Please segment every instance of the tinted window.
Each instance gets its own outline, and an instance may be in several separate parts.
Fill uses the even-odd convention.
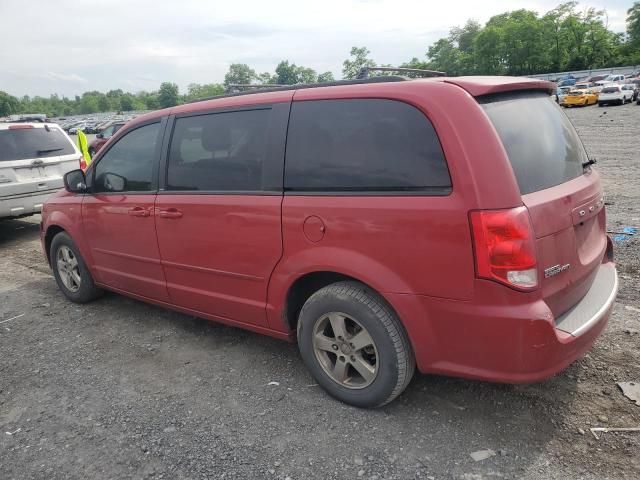
[[[602,89],[602,93],[615,93],[619,91],[619,87],[607,87]]]
[[[99,161],[95,168],[95,174],[94,191],[99,192],[128,191],[148,191],[152,190],[155,163],[157,159],[158,136],[160,131],[160,124],[156,123],[138,128],[127,133],[114,144]]]
[[[267,130],[270,114],[270,109],[220,113],[181,118],[176,119],[170,149],[167,176],[167,190],[240,191],[253,191],[262,190],[263,165],[267,151]]]
[[[415,108],[405,103],[389,100],[354,99],[293,102],[288,133],[285,167],[285,188],[289,190],[308,191],[420,191],[449,189],[451,183],[441,146],[432,125],[424,115]]]
[[[520,94],[503,95],[483,100],[483,107],[494,125],[505,148],[517,179],[521,193],[525,194],[555,186],[577,177],[583,173],[582,163],[588,160],[584,148],[575,130],[562,110],[545,94]]]
[[[48,132],[45,128],[22,128],[16,129],[0,130],[0,161],[4,161],[42,158],[65,155],[74,154],[75,150],[70,140],[59,129],[50,127]]]

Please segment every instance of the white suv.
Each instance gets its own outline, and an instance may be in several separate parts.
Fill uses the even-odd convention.
[[[598,99],[598,105],[602,106],[606,104],[611,104],[616,103],[622,105],[628,102],[632,102],[633,91],[629,91],[624,89],[619,85],[607,85],[600,91]]]
[[[9,217],[19,217],[39,213],[44,202],[49,196],[63,187],[63,174],[80,167],[81,153],[68,136],[58,125],[46,123],[0,123],[0,218]]]

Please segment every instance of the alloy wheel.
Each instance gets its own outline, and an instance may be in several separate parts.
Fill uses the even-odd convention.
[[[71,292],[76,292],[79,290],[81,283],[81,279],[77,257],[69,247],[62,245],[58,250],[56,256],[56,264],[58,273],[61,280],[65,287]]]
[[[349,389],[361,389],[370,385],[376,378],[378,371],[378,352],[372,337],[366,329],[355,319],[343,313],[337,312],[330,312],[320,317],[315,323],[313,331],[313,350],[318,361],[327,375],[335,382]]]

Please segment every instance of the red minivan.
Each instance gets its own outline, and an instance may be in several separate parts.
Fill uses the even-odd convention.
[[[511,383],[538,381],[557,373],[588,351],[607,323],[618,287],[611,242],[606,235],[602,183],[568,118],[550,98],[554,85],[544,81],[503,77],[471,77],[416,79],[382,77],[227,96],[157,111],[130,121],[105,145],[86,172],[72,171],[65,178],[66,190],[47,201],[43,210],[42,243],[60,289],[73,302],[93,301],[105,289],[186,313],[299,343],[302,359],[323,389],[343,401],[363,408],[384,405],[405,390],[417,365],[418,371]]]

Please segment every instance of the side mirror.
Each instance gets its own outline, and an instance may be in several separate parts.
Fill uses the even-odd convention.
[[[68,192],[75,193],[85,193],[87,190],[85,174],[81,169],[77,169],[66,173],[63,178],[65,188]]]
[[[96,136],[96,137],[101,139],[105,137],[104,136],[103,133],[98,133]]]

